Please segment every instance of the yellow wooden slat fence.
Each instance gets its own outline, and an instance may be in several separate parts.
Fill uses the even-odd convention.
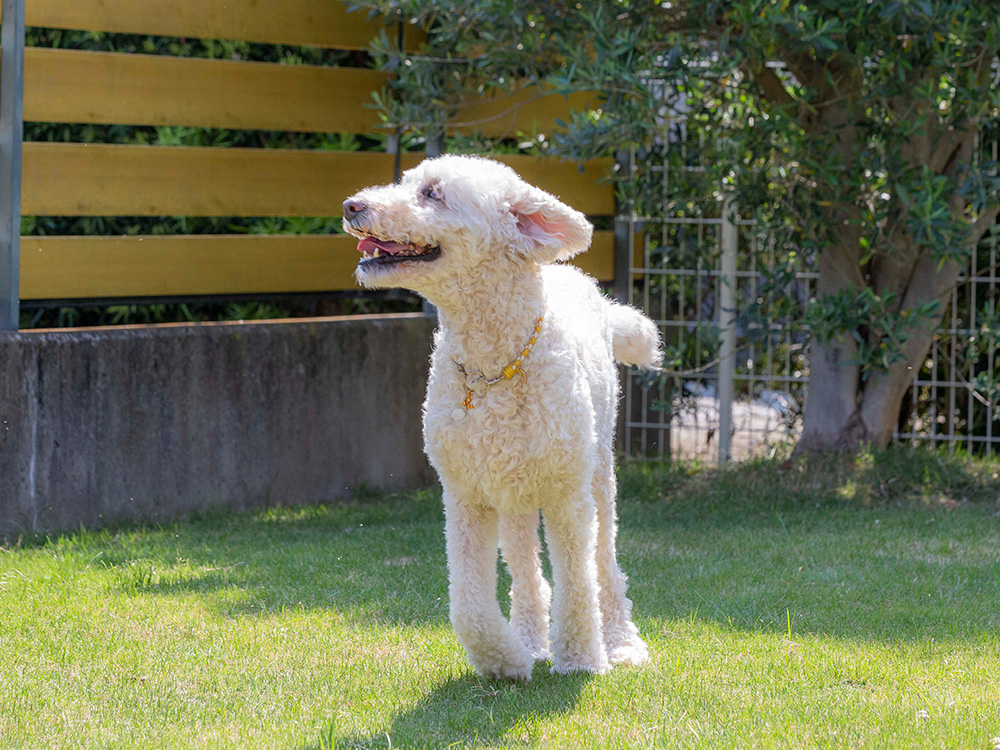
[[[383,89],[390,76],[377,70],[342,68],[54,49],[28,48],[25,57],[25,119],[29,121],[135,125],[167,125],[233,129],[283,130],[309,132],[375,133],[381,129],[377,113],[372,107],[372,92]]]
[[[48,143],[25,143],[22,207],[25,215],[98,216],[102,215],[157,216],[337,216],[344,198],[368,185],[392,182],[395,156],[387,153],[301,150]],[[576,164],[501,154],[497,159],[509,164],[529,181],[543,186],[587,214],[612,214],[615,199],[611,188],[594,184],[611,165],[608,160],[594,160],[581,173]],[[403,154],[402,165],[405,170],[421,160],[420,154]]]
[[[390,78],[389,73],[368,69],[299,65],[41,48],[28,48],[25,61],[25,120],[133,125],[181,125],[213,128],[365,133],[386,132],[373,105],[372,92],[383,90]],[[516,93],[492,96],[477,100],[455,110],[451,131],[479,132],[488,137],[507,137],[536,128],[547,133],[557,128],[556,121],[568,119],[568,109],[584,109],[595,104],[595,95],[582,93],[567,97],[531,88]]]
[[[239,40],[272,44],[311,46],[351,50],[365,50],[372,38],[384,27],[378,20],[368,21],[366,13],[349,13],[346,3],[334,0],[28,0],[25,9],[27,26],[130,34]],[[412,47],[421,36],[408,28],[408,46]]]
[[[394,157],[386,153],[302,150],[47,143],[26,143],[24,148],[23,211],[28,215],[101,216],[339,216],[343,198],[373,183],[392,182]],[[419,162],[419,155],[406,155],[406,166]]]
[[[80,237],[24,237],[21,244],[22,298],[27,300],[210,295],[238,295],[317,292],[355,288],[353,273],[357,263],[356,240],[346,235],[184,235],[180,236]],[[597,231],[591,250],[578,257],[577,264],[593,276],[609,280],[613,275],[613,237],[610,231]]]

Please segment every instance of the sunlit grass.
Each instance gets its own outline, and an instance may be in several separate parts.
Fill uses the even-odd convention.
[[[436,493],[360,498],[356,504],[214,516],[168,526],[82,533],[0,547],[0,748],[46,748],[611,747],[905,747],[990,748],[1000,729],[1000,464],[898,450],[847,464],[780,467],[765,462],[725,471],[635,467],[623,472],[620,546],[639,625],[652,650],[651,664],[595,678],[552,676],[540,665],[527,685],[482,681],[472,673],[448,625],[442,518]]]

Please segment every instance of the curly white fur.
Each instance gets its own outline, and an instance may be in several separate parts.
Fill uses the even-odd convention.
[[[356,275],[368,287],[404,287],[417,291],[439,308],[440,326],[436,333],[424,415],[425,449],[444,487],[452,625],[476,671],[483,676],[529,679],[534,661],[552,658],[554,672],[605,672],[613,663],[642,663],[648,652],[632,621],[625,576],[616,562],[616,484],[613,462],[613,439],[618,393],[616,360],[651,368],[660,363],[660,341],[655,325],[633,308],[614,303],[600,293],[594,281],[573,267],[556,264],[588,248],[593,228],[583,215],[522,180],[509,167],[480,157],[446,156],[425,162],[405,173],[399,184],[366,189],[345,203],[345,227],[355,235],[442,249],[435,260],[361,264]],[[539,317],[543,318],[541,333],[522,364],[527,378],[504,380],[486,390],[474,382],[473,409],[462,409],[468,386],[456,363],[492,379],[521,354]],[[513,580],[510,623],[503,618],[496,597],[496,554],[498,543]],[[538,529],[540,510],[553,570],[554,594],[542,575]]]

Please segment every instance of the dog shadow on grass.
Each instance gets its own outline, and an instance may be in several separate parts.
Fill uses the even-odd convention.
[[[551,675],[548,664],[537,664],[531,682],[525,683],[489,680],[470,674],[448,679],[410,708],[397,715],[389,728],[367,734],[343,732],[333,723],[314,742],[295,750],[329,750],[345,748],[443,748],[511,742],[518,745],[532,745],[541,739],[539,720],[570,712],[575,708],[584,687],[594,676],[585,674]]]
[[[435,498],[417,498],[423,507],[415,510],[401,500],[393,506],[387,501],[364,506],[277,509],[242,515],[222,514],[152,529],[138,528],[119,537],[97,538],[88,553],[88,565],[105,570],[108,592],[123,596],[195,597],[210,611],[226,619],[265,616],[287,610],[335,612],[353,622],[392,625],[444,624],[448,623],[446,565],[439,505]]]
[[[419,626],[448,624],[447,579],[443,567],[420,563],[404,564],[375,558],[369,566],[351,564],[338,568],[335,560],[325,568],[320,565],[281,569],[288,577],[284,579],[273,573],[266,554],[247,561],[241,559],[197,561],[185,566],[177,566],[171,561],[150,556],[120,560],[99,560],[110,572],[107,584],[109,591],[122,596],[196,597],[206,609],[225,619],[267,616],[289,611],[310,612],[335,612],[350,622],[365,625],[375,622],[387,626]]]

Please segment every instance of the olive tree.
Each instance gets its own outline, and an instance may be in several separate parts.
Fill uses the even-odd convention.
[[[389,32],[372,48],[382,65],[398,72],[393,91],[381,103],[389,124],[426,135],[441,133],[448,118],[461,119],[462,105],[485,93],[509,97],[513,107],[526,96],[591,91],[600,95],[597,105],[575,113],[550,148],[580,158],[631,148],[649,152],[669,141],[672,128],[696,128],[706,190],[724,186],[744,215],[753,216],[785,253],[813,258],[819,278],[805,323],[810,335],[809,386],[799,450],[852,450],[863,444],[885,445],[896,427],[904,393],[926,357],[951,292],[977,246],[996,228],[1000,199],[997,165],[986,158],[981,145],[997,137],[1000,114],[1000,13],[991,1],[975,0],[587,0],[576,2],[366,0],[366,6],[425,29],[427,41],[418,53],[404,54]],[[633,198],[650,204],[662,199],[662,190],[646,195],[633,185]]]

